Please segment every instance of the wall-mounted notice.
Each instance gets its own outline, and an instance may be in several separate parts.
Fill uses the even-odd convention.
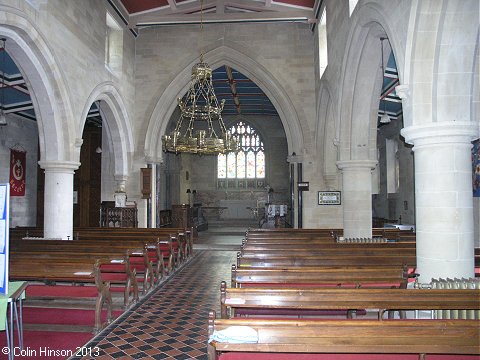
[[[10,189],[9,184],[0,184],[0,294],[8,295],[8,284],[9,274],[8,270],[9,260],[8,258],[9,254],[9,203],[10,195],[9,197]]]

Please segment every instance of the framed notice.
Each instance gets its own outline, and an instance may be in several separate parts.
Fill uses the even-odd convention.
[[[341,203],[341,192],[339,191],[319,191],[318,194],[318,204],[321,205],[340,205]]]
[[[10,188],[10,184],[0,184],[0,294],[7,295],[8,293],[8,284],[9,274],[8,270],[9,262],[9,208]]]

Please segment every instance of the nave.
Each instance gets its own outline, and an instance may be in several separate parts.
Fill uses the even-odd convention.
[[[199,247],[209,246],[209,250],[199,250],[185,266],[151,294],[85,345],[86,348],[99,348],[100,355],[95,357],[86,356],[82,359],[207,359],[207,321],[209,311],[214,310],[219,311],[220,307],[219,296],[219,286],[221,281],[229,279],[231,266],[235,262],[236,251],[215,251],[215,244],[210,243],[207,234],[202,235],[204,241]],[[230,238],[240,244],[242,237],[228,236],[222,238]],[[218,236],[212,236],[214,242]],[[70,359],[80,359],[80,357],[74,357]],[[226,244],[220,244],[223,248]]]

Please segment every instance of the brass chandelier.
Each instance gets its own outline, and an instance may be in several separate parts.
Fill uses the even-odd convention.
[[[181,113],[175,127],[174,131],[169,134],[162,136],[163,150],[166,152],[200,154],[218,154],[238,151],[238,141],[227,131],[221,115],[224,106],[225,100],[223,100],[219,103],[215,94],[212,81],[212,70],[203,58],[203,53],[200,54],[200,62],[192,66],[192,73],[188,93],[182,98],[178,98],[178,105]],[[201,3],[201,21],[200,23],[201,33],[203,33],[203,0]]]

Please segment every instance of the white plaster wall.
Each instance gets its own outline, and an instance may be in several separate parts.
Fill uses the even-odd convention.
[[[14,196],[10,197],[10,227],[23,226],[36,226],[37,177],[38,145],[38,132],[36,123],[33,121],[11,116],[7,116],[8,125],[0,128],[0,183],[9,183],[10,159],[10,148],[14,147],[18,145],[26,151],[26,185],[25,196]]]

